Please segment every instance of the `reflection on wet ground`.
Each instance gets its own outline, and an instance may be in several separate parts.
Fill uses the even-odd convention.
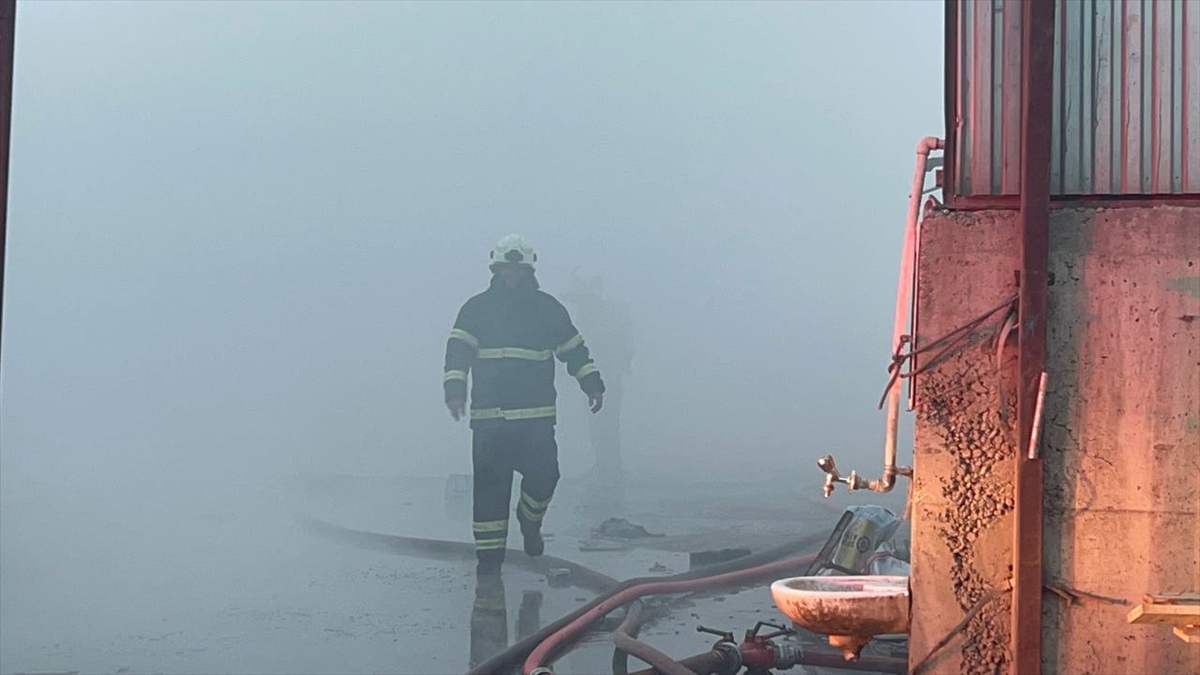
[[[591,600],[592,592],[548,584],[545,576],[507,565],[501,581],[476,582],[472,560],[429,560],[355,548],[314,535],[296,523],[298,513],[359,530],[468,542],[471,516],[445,479],[314,477],[280,490],[259,486],[157,485],[121,494],[6,489],[1,496],[4,524],[0,534],[0,672],[177,673],[456,673]],[[647,481],[619,487],[563,483],[547,518],[548,554],[570,559],[617,578],[686,572],[689,550],[732,546],[761,549],[832,524],[840,509],[800,495],[782,481],[734,486],[664,486]],[[644,627],[642,637],[666,653],[681,657],[706,650],[712,641],[694,631],[697,622],[741,632],[761,619],[780,620],[765,586],[716,597],[675,597],[671,611]],[[620,550],[580,551],[597,524],[615,515],[668,535]],[[613,653],[609,635],[597,632],[556,662],[561,675],[609,672]]]

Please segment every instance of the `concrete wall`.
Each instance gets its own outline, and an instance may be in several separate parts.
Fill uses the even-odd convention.
[[[1145,592],[1200,590],[1200,210],[1177,207],[1143,208],[1056,210],[1052,215],[1047,396],[1043,448],[1046,472],[1045,573],[1048,584],[1087,593],[1072,605],[1051,592],[1044,595],[1044,673],[1200,673],[1200,645],[1183,644],[1168,628],[1129,625],[1124,618]],[[915,666],[988,589],[1005,589],[1012,570],[1012,457],[1015,452],[1015,335],[997,359],[995,331],[1003,317],[997,314],[939,364],[918,379],[913,536],[913,623],[910,653]],[[918,269],[919,343],[926,344],[1016,293],[1019,225],[1016,212],[936,213],[924,220]],[[1008,673],[1009,598],[999,596],[922,673]]]

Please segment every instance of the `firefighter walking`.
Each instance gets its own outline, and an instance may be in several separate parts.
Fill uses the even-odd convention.
[[[545,551],[540,527],[560,477],[554,426],[556,421],[555,358],[564,363],[587,397],[593,414],[602,409],[605,384],[566,308],[551,295],[540,290],[535,275],[536,253],[519,235],[504,237],[490,253],[490,267],[493,274],[489,289],[469,299],[460,310],[447,343],[444,372],[444,401],[456,421],[467,414],[468,376],[471,382],[469,416],[472,430],[473,490],[473,527],[479,574],[498,574],[506,554],[513,472],[523,474],[516,514],[526,555],[539,556]]]

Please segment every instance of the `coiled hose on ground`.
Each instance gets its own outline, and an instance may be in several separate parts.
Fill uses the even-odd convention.
[[[816,558],[816,553],[809,554],[721,573],[680,580],[666,580],[656,579],[617,590],[561,628],[553,632],[537,645],[526,660],[522,669],[522,675],[548,674],[552,672],[546,665],[557,651],[575,639],[591,625],[615,609],[643,596],[693,591],[702,588],[712,588],[743,583],[753,580],[784,574],[805,568]]]
[[[573,612],[557,620],[472,669],[467,675],[493,675],[506,672],[532,652],[541,642],[623,590],[655,582],[680,581],[704,578],[760,565],[818,546],[828,538],[828,533],[815,533],[739,559],[697,570],[666,577],[643,577],[630,579],[608,590]],[[581,631],[571,637],[575,640],[582,635]]]
[[[643,606],[641,599],[636,599],[628,606],[625,618],[613,634],[615,650],[613,657],[613,675],[628,675],[628,656],[631,655],[650,665],[657,671],[665,675],[698,675],[684,665],[636,638],[641,625]]]

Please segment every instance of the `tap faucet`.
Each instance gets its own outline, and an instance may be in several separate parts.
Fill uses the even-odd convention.
[[[817,464],[826,474],[823,489],[824,495],[827,499],[833,493],[836,483],[843,483],[847,485],[848,491],[853,491],[857,486],[857,474],[853,470],[848,478],[842,478],[836,466],[834,458],[830,455],[825,455],[817,460]]]
[[[866,489],[877,492],[889,492],[892,488],[896,475],[912,478],[913,470],[909,467],[899,467],[892,465],[884,465],[884,478],[877,480],[873,479],[869,480],[859,476],[856,470],[852,470],[847,478],[841,476],[831,455],[825,455],[817,460],[817,464],[826,474],[823,489],[825,497],[829,497],[834,490],[836,482],[846,484],[848,493],[861,489]]]

